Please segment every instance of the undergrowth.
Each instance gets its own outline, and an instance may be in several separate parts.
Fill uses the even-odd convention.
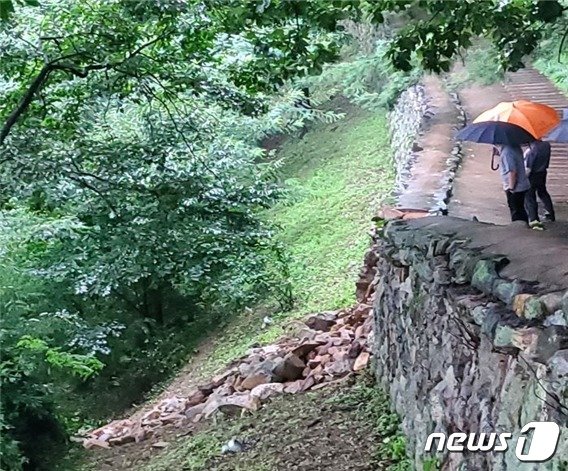
[[[342,393],[331,400],[346,406],[351,406],[357,409],[358,415],[369,424],[379,440],[377,447],[374,453],[374,465],[379,469],[385,469],[389,471],[413,471],[411,461],[407,458],[406,447],[406,439],[400,427],[400,419],[397,414],[391,411],[389,400],[386,394],[376,386],[371,378],[366,378],[358,382],[352,387],[343,391]]]
[[[504,71],[500,66],[497,52],[493,46],[486,42],[480,41],[465,52],[461,58],[461,67],[457,67],[451,75],[449,79],[449,86],[452,88],[458,88],[462,86],[475,83],[476,84],[486,86],[496,83],[503,79],[504,75]]]
[[[540,46],[535,54],[534,66],[551,80],[562,90],[568,93],[568,48],[565,46],[561,52],[559,52],[560,36],[554,36],[541,42]]]

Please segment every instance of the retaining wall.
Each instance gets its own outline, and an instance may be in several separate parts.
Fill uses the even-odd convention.
[[[408,438],[408,449],[417,469],[472,470],[568,470],[568,288],[561,261],[568,248],[562,239],[529,239],[533,234],[519,226],[501,227],[447,217],[427,217],[419,220],[389,222],[375,237],[373,247],[366,257],[367,269],[375,272],[374,329],[373,347],[377,380],[390,394],[393,406],[403,419],[403,429]],[[427,436],[433,432],[453,433],[458,432],[513,432],[507,452],[424,453]],[[547,420],[561,425],[560,443],[554,458],[544,464],[522,463],[516,458],[514,450],[521,428],[529,422]],[[538,258],[539,245],[560,257],[555,265]],[[524,265],[510,250],[520,250],[526,244]],[[440,466],[430,468],[437,460]]]

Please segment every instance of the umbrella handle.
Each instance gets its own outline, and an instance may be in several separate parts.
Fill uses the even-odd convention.
[[[499,163],[495,164],[495,152],[492,153],[491,164],[491,168],[494,172],[495,171],[499,169]]]

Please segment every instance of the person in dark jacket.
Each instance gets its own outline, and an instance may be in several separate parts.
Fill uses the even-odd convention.
[[[525,165],[530,184],[530,188],[527,192],[525,198],[525,206],[529,219],[529,225],[534,228],[542,229],[538,213],[538,207],[537,196],[541,201],[545,210],[545,218],[550,221],[555,221],[555,213],[551,197],[546,188],[547,172],[550,162],[551,148],[550,143],[540,140],[530,144],[524,155],[525,159]]]

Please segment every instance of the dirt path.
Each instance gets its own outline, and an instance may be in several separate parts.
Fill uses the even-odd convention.
[[[421,150],[416,152],[416,159],[413,164],[410,178],[406,189],[398,198],[398,207],[429,210],[436,209],[444,205],[443,200],[445,196],[442,191],[444,174],[447,170],[447,160],[455,144],[452,138],[454,130],[457,126],[459,113],[455,105],[451,100],[440,78],[436,76],[427,76],[424,80],[424,89],[429,105],[429,110],[433,114],[426,119],[422,127],[421,134],[416,140],[416,147]]]
[[[481,221],[499,224],[508,224],[510,220],[498,172],[492,171],[490,167],[491,146],[464,142],[463,147],[464,157],[461,168],[457,175],[454,193],[448,212],[454,216],[469,219],[475,216]],[[518,99],[529,99],[549,104],[559,110],[564,107],[568,107],[568,99],[547,79],[531,68],[507,76],[505,84],[497,84],[490,86],[471,85],[460,90],[459,94],[469,122],[482,112],[500,102]],[[558,219],[565,220],[568,216],[568,146],[554,144],[549,180],[549,185],[557,209]]]

